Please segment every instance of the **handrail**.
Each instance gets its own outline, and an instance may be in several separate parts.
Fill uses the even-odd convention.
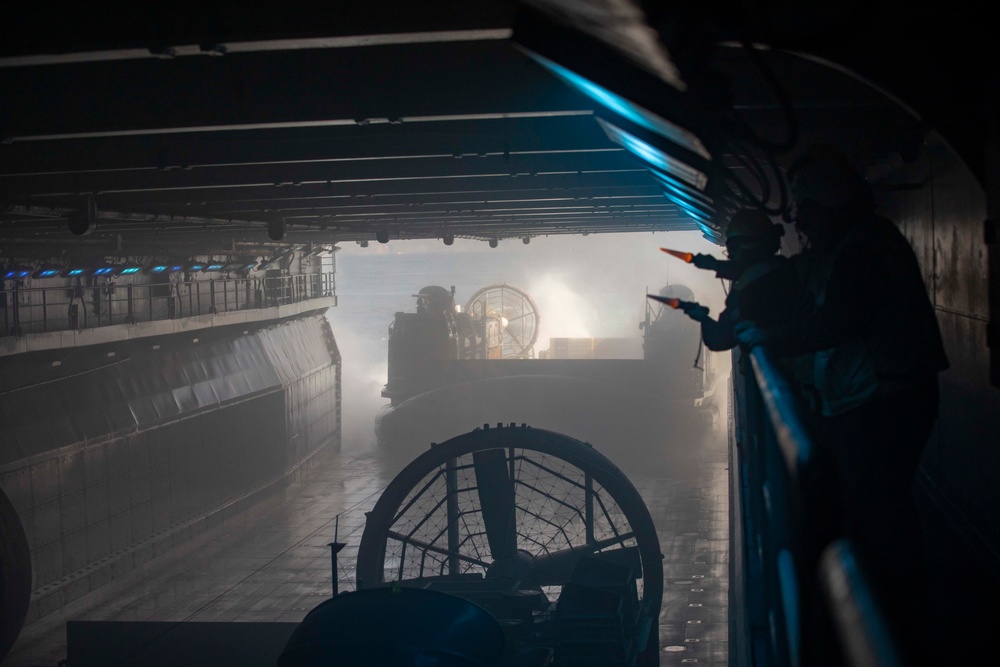
[[[849,667],[899,667],[894,643],[883,622],[876,598],[862,575],[848,543],[840,540],[839,527],[823,521],[822,505],[830,501],[821,495],[829,489],[832,472],[817,451],[814,428],[797,394],[770,351],[760,345],[748,353],[734,351],[733,393],[737,409],[731,458],[733,521],[731,571],[735,594],[730,597],[741,609],[731,612],[733,634],[741,643],[730,648],[736,667],[796,667],[825,659],[831,652],[840,654]],[[863,625],[865,634],[862,638],[847,635]],[[821,583],[827,594],[821,595]]]
[[[309,273],[285,276],[236,278],[225,277],[162,283],[131,282],[29,287],[14,282],[13,287],[0,291],[0,336],[22,336],[26,334],[99,328],[110,325],[131,324],[142,321],[154,321],[280,306],[312,299],[327,297],[335,295],[334,273]]]
[[[814,446],[805,424],[798,398],[774,361],[770,352],[762,346],[758,346],[749,353],[762,398],[791,475],[806,467],[812,458]]]
[[[822,555],[820,565],[821,579],[831,612],[832,620],[841,644],[845,662],[853,667],[899,667],[903,664],[882,614],[872,594],[870,586],[849,540],[839,539],[830,544]]]
[[[800,623],[800,583],[802,572],[800,538],[801,519],[798,474],[803,467],[796,448],[786,448],[778,443],[769,407],[787,409],[786,400],[792,394],[778,382],[772,387],[767,382],[781,376],[765,352],[757,362],[743,357],[739,351],[734,351],[734,369],[743,369],[734,378],[738,407],[736,445],[731,451],[731,466],[739,477],[738,496],[733,499],[743,534],[733,536],[733,560],[742,559],[740,580],[735,584],[742,589],[735,602],[746,607],[741,616],[746,627],[738,629],[738,634],[746,637],[745,656],[737,656],[735,664],[797,667],[800,663],[803,632]]]

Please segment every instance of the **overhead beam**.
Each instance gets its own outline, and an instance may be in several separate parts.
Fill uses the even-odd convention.
[[[61,53],[46,53],[0,57],[0,68],[13,67],[26,67],[125,60],[162,59],[197,56],[220,57],[228,54],[313,49],[347,48],[426,43],[480,41],[508,39],[512,34],[509,28],[492,29],[413,32],[323,37],[310,37],[241,41],[212,41],[201,44],[186,44],[168,45],[159,43],[141,48],[129,48]]]
[[[505,41],[392,45],[370,48],[289,51],[239,54],[213,59],[135,60],[74,64],[57,67],[0,69],[0,96],[14,102],[0,106],[0,127],[6,142],[136,134],[272,128],[347,123],[369,119],[399,120],[571,111],[593,108],[591,103],[559,82]]]
[[[372,161],[306,163],[291,163],[272,165],[209,166],[175,170],[135,170],[29,176],[0,176],[0,198],[12,201],[43,196],[188,190],[192,191],[274,185],[357,183],[398,180],[417,181],[436,179],[472,179],[599,171],[608,172],[637,170],[642,164],[626,151],[601,149],[572,155],[550,154],[491,155],[467,159],[455,159],[451,156]]]
[[[160,213],[121,211],[106,207],[98,212],[102,228],[121,220],[161,224],[190,223],[199,227],[237,225],[249,222],[261,223],[277,218],[290,222],[319,222],[335,224],[361,221],[365,222],[388,221],[397,222],[430,220],[443,221],[529,218],[558,218],[624,214],[641,214],[659,211],[674,212],[677,208],[657,192],[651,192],[640,196],[547,198],[538,200],[448,203],[420,206],[404,204],[394,205],[346,205],[339,207],[287,207],[276,209],[257,207],[234,209],[199,207],[186,207],[172,211],[160,208]],[[45,229],[63,229],[63,220],[74,210],[69,208],[9,206],[0,211],[0,229],[8,233],[14,229],[41,231]]]
[[[238,252],[240,246],[260,246],[269,244],[265,225],[204,226],[195,219],[170,222],[163,221],[101,221],[97,232],[85,239],[72,236],[62,227],[49,225],[42,233],[3,239],[7,256],[46,258],[68,253],[91,252],[117,255],[138,254],[162,256],[181,249],[194,253],[216,253]],[[375,239],[376,232],[387,232],[392,239],[440,238],[447,232],[457,237],[485,239],[496,237],[500,239],[573,234],[684,231],[698,229],[693,220],[676,211],[626,216],[585,216],[554,220],[496,220],[407,223],[354,223],[349,225],[311,226],[287,225],[284,243],[329,243]]]
[[[432,177],[415,180],[304,183],[277,187],[272,183],[260,186],[224,187],[194,190],[164,190],[153,192],[104,193],[99,200],[104,206],[127,209],[143,206],[155,207],[163,205],[228,205],[233,203],[274,201],[277,206],[290,199],[316,199],[321,200],[383,198],[415,202],[432,202],[442,197],[465,196],[484,199],[536,195],[531,193],[574,193],[578,196],[609,196],[631,188],[656,188],[655,181],[647,170],[638,165],[632,165],[631,169],[622,171],[520,175],[512,177],[508,174],[461,179]],[[75,194],[40,196],[54,205],[77,207],[79,196]],[[18,197],[10,196],[10,201],[18,201]]]
[[[258,211],[266,206],[286,214],[295,215],[301,212],[326,213],[344,215],[364,215],[370,212],[386,214],[417,210],[425,214],[442,214],[458,211],[493,211],[539,209],[587,208],[617,206],[642,205],[652,202],[666,201],[663,195],[654,188],[650,188],[644,193],[623,194],[612,197],[578,197],[568,196],[558,197],[551,195],[537,198],[476,200],[470,199],[422,203],[412,202],[382,202],[364,203],[358,200],[333,200],[323,204],[312,201],[286,201],[278,205],[272,201],[262,202],[256,205],[234,205],[198,206],[202,210],[213,210],[223,213],[237,214],[242,211]]]
[[[349,125],[257,131],[250,135],[244,132],[219,132],[163,136],[155,135],[108,137],[43,142],[22,142],[0,145],[0,175],[20,175],[136,169],[152,169],[316,161],[375,160],[426,155],[472,156],[488,153],[552,151],[613,146],[588,109],[575,114],[523,114],[488,120],[459,119],[448,121],[358,126],[352,121]]]
[[[5,6],[0,43],[0,58],[59,55],[70,58],[78,54],[147,51],[151,48],[224,45],[237,49],[265,45],[317,44],[396,35],[424,35],[423,39],[434,39],[434,35],[491,32],[509,29],[517,6],[510,0],[439,0],[417,3],[407,0],[367,0],[363,3],[345,0],[289,6],[285,1],[258,0],[251,11],[216,2],[178,2],[162,3],[112,2],[104,4],[100,13],[85,4],[37,0]]]

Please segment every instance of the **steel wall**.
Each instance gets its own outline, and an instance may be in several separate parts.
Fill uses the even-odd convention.
[[[1000,588],[996,573],[1000,571],[1000,466],[1000,393],[990,384],[990,358],[986,335],[989,316],[987,246],[984,237],[984,222],[987,216],[985,193],[968,168],[939,137],[931,135],[919,160],[909,167],[907,176],[895,179],[894,190],[880,193],[880,209],[899,224],[918,256],[938,317],[951,367],[941,375],[941,411],[936,430],[925,452],[917,493],[922,505],[934,575],[938,578],[939,610],[947,609],[949,602],[974,608],[970,601],[980,598],[992,607]]]
[[[27,356],[5,365],[0,407],[5,426],[0,433],[0,484],[18,511],[32,549],[33,592],[28,624],[228,517],[277,486],[310,454],[330,442],[340,443],[340,357],[325,318],[310,316],[254,330],[215,330],[123,345],[113,349],[62,350],[63,376],[53,375],[51,355]],[[103,366],[93,368],[96,359],[105,359]]]

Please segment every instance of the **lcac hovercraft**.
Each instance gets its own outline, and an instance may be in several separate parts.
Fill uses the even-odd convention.
[[[418,291],[416,312],[397,312],[388,334],[388,380],[381,394],[391,401],[377,417],[376,430],[381,447],[396,452],[414,442],[443,441],[467,430],[472,425],[496,421],[529,423],[593,442],[614,442],[637,453],[663,448],[666,441],[691,440],[719,423],[719,410],[713,395],[716,376],[711,357],[701,352],[698,324],[647,302],[642,339],[551,339],[546,358],[537,358],[534,350],[542,317],[536,303],[526,291],[501,283],[478,290],[463,307],[456,307],[454,290],[432,285]],[[631,359],[625,353],[601,358],[600,346],[631,343]],[[661,291],[687,296],[691,290],[675,284]]]

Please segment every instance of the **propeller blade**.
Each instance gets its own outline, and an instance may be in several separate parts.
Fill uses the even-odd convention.
[[[505,330],[505,333],[511,337],[516,345],[522,348],[525,347],[518,336],[514,334],[509,328]]]
[[[480,505],[487,537],[493,560],[497,561],[514,557],[517,548],[514,488],[509,475],[506,451],[502,449],[491,449],[474,452],[473,460]]]

